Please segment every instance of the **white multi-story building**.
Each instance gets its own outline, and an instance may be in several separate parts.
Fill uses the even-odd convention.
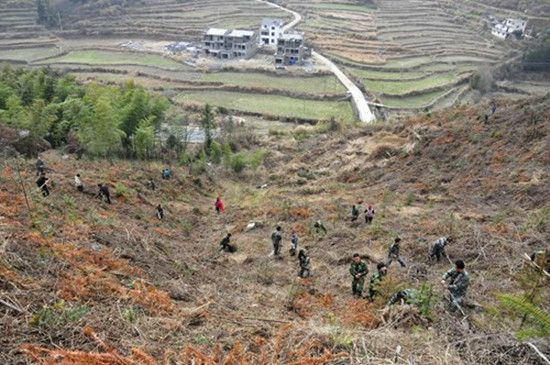
[[[493,35],[502,39],[505,39],[515,32],[525,33],[526,25],[526,21],[519,19],[507,19],[501,23],[495,22],[491,32]]]
[[[283,35],[283,21],[280,19],[264,18],[261,24],[259,41],[260,45],[267,46],[275,48],[277,45],[277,39]]]

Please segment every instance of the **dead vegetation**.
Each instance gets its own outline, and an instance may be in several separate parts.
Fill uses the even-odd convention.
[[[43,156],[55,181],[50,198],[44,200],[34,188],[32,161],[25,161],[21,176],[30,197],[30,212],[22,197],[20,181],[9,158],[0,171],[0,305],[1,315],[0,362],[8,364],[318,364],[385,363],[492,364],[496,363],[543,364],[542,360],[529,346],[513,338],[514,326],[503,327],[486,308],[496,305],[495,294],[518,292],[514,277],[522,267],[522,253],[544,248],[549,231],[548,180],[550,107],[545,99],[532,99],[527,102],[501,103],[488,124],[482,122],[484,109],[463,107],[400,122],[321,133],[312,128],[298,140],[290,136],[266,136],[255,142],[275,152],[282,145],[286,153],[272,153],[268,167],[236,176],[217,166],[210,166],[204,175],[192,176],[183,168],[173,167],[174,179],[162,182],[155,193],[146,188],[147,177],[159,175],[163,164],[116,161],[112,163],[64,159],[55,150]],[[467,318],[446,312],[444,291],[436,284],[449,263],[430,265],[426,261],[428,243],[442,235],[453,235],[456,241],[447,249],[452,259],[463,258],[473,278],[466,305]],[[351,299],[348,267],[351,254],[359,252],[373,271],[376,263],[385,260],[390,241],[401,236],[406,269],[394,263],[374,302]],[[432,290],[429,308],[395,307],[385,319],[381,310],[395,290],[420,287],[424,283]],[[89,191],[97,180],[110,182],[120,194],[110,206],[72,189],[73,172],[80,171]],[[307,248],[312,260],[312,278],[297,280],[298,264],[287,252],[292,229],[300,234],[299,248]],[[372,203],[377,211],[373,225],[349,221],[352,202]],[[283,260],[272,259],[269,235],[277,223],[283,225]],[[218,242],[230,231],[238,253],[220,252]],[[218,216],[212,207],[217,193],[221,193],[227,210]],[[162,223],[152,217],[159,201],[168,213]],[[316,232],[312,224],[321,219],[329,232]],[[536,346],[547,353],[549,344],[541,339]],[[248,222],[261,222],[254,229],[244,232]],[[300,186],[288,183],[300,179]]]

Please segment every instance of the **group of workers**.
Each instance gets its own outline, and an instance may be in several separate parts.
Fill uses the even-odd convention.
[[[50,187],[49,189],[50,179],[46,175],[46,165],[39,156],[35,164],[38,178],[36,184],[42,193],[42,197],[48,197],[50,194]],[[98,191],[95,197],[100,199],[108,204],[112,204],[110,191],[108,185],[103,183],[97,183]],[[80,173],[74,176],[74,185],[78,192],[85,192],[84,186],[82,182]],[[164,209],[160,203],[156,207],[155,216],[160,220],[164,219]],[[170,169],[164,168],[161,175],[164,180],[170,179],[171,175]],[[154,191],[158,185],[152,177],[148,182],[149,187]]]

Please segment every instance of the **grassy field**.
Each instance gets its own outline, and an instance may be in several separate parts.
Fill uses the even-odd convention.
[[[161,56],[143,53],[131,52],[123,52],[96,50],[87,50],[85,51],[74,51],[62,56],[53,58],[46,60],[37,62],[37,64],[69,63],[80,64],[103,65],[114,65],[127,64],[147,66],[175,69],[183,69],[188,67],[175,61],[165,58]]]
[[[56,47],[39,47],[35,48],[24,48],[4,49],[0,50],[0,60],[12,60],[30,62],[34,61],[34,60],[47,57],[52,56],[60,52],[60,49]]]
[[[374,71],[352,68],[347,68],[351,73],[361,78],[369,79],[374,80],[395,80],[414,79],[419,78],[426,75],[426,72],[408,72],[404,71],[400,72],[392,72]]]
[[[440,90],[413,96],[403,98],[395,97],[381,97],[381,101],[386,105],[390,107],[403,108],[416,108],[421,107],[447,92],[447,90]]]
[[[364,6],[333,3],[309,3],[305,4],[299,4],[301,5],[310,8],[324,10],[338,10],[358,12],[369,12],[373,11],[373,8]]]
[[[176,96],[174,100],[179,103],[192,102],[208,103],[212,105],[217,106],[244,111],[291,117],[296,117],[308,119],[328,119],[332,117],[339,119],[348,121],[353,119],[353,113],[349,102],[336,102],[304,100],[281,96],[271,95],[239,93],[220,91],[186,91]]]
[[[455,79],[455,75],[446,73],[438,74],[418,80],[404,81],[381,81],[363,80],[363,83],[367,89],[378,92],[395,95],[401,95],[409,93],[413,91],[422,90],[444,85],[450,83]]]
[[[207,74],[202,77],[202,81],[211,81],[222,82],[227,85],[235,85],[249,87],[270,88],[316,94],[322,94],[345,93],[345,89],[335,76],[309,77],[295,77],[275,76],[258,73],[245,73],[224,72]]]

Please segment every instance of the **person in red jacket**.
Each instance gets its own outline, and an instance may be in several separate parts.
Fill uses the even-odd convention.
[[[224,209],[224,206],[222,201],[220,197],[220,195],[219,194],[215,202],[215,208],[217,213],[219,214],[221,210],[223,213]]]

